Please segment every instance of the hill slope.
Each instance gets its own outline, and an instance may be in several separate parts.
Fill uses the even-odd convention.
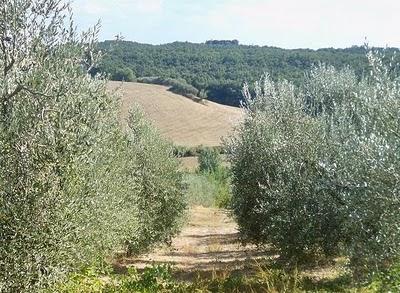
[[[268,72],[274,80],[286,79],[300,86],[304,81],[304,72],[310,69],[315,64],[322,62],[341,68],[348,66],[352,67],[359,77],[369,71],[368,62],[366,56],[366,47],[353,47],[345,49],[337,49],[329,48],[316,50],[304,49],[295,49],[291,50],[265,46],[264,47],[240,45],[217,45],[176,42],[171,44],[155,45],[143,44],[125,41],[106,41],[99,44],[99,49],[107,53],[99,67],[95,69],[93,73],[100,71],[110,74],[112,80],[121,80],[121,72],[129,72],[139,78],[146,77],[154,77],[184,79],[187,83],[206,94],[210,100],[223,104],[237,106],[242,98],[241,92],[244,81],[251,84],[260,78],[263,73]],[[394,48],[388,48],[385,52],[388,62],[393,54],[400,51]],[[400,61],[400,55],[397,53],[395,63]]]
[[[238,108],[222,105],[208,101],[204,104],[197,103],[185,97],[169,92],[167,87],[163,86],[137,83],[128,83],[114,82],[110,81],[109,86],[110,90],[119,90],[121,94],[122,106],[122,117],[126,119],[129,109],[136,104],[142,109],[148,118],[159,130],[163,136],[170,140],[176,145],[191,147],[200,145],[209,146],[217,146],[221,144],[221,138],[227,136],[236,124],[240,122],[243,116],[242,110]]]

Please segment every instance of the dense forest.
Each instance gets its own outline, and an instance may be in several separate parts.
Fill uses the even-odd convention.
[[[144,82],[154,81],[155,77],[166,79],[176,79],[187,85],[191,94],[194,88],[198,90],[198,95],[223,104],[238,106],[242,97],[241,91],[244,82],[251,84],[264,73],[268,72],[273,80],[286,79],[297,85],[303,84],[305,77],[303,73],[318,63],[325,63],[340,68],[350,66],[356,73],[358,77],[362,76],[368,67],[366,56],[367,48],[355,46],[344,49],[336,49],[330,48],[314,50],[308,49],[283,49],[274,47],[239,45],[238,40],[228,41],[217,41],[213,40],[202,44],[182,42],[160,45],[152,45],[126,41],[105,41],[99,44],[99,48],[106,54],[103,61],[93,72],[101,72],[109,74],[113,80],[132,80],[136,78]],[[399,49],[389,48],[385,50],[387,56],[391,56]],[[141,80],[144,76],[147,79]]]

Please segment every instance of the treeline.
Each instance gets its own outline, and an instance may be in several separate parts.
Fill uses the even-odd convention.
[[[142,77],[135,80],[140,83],[155,84],[161,85],[168,86],[170,91],[187,97],[195,101],[200,102],[204,98],[206,98],[206,95],[204,91],[200,91],[188,83],[183,79],[164,78],[158,77]],[[128,79],[124,79],[122,80],[129,81]]]
[[[206,44],[209,45],[225,45],[223,46],[232,45],[239,45],[239,41],[237,40],[210,40],[206,41]]]
[[[331,48],[315,50],[307,49],[298,49],[290,50],[266,46],[262,47],[258,46],[235,45],[230,41],[229,45],[223,45],[217,41],[208,41],[204,44],[199,44],[184,42],[178,42],[161,45],[151,45],[125,41],[106,41],[99,44],[99,49],[106,53],[104,60],[97,68],[93,69],[93,73],[101,72],[110,74],[112,79],[131,81],[137,78],[150,77],[169,78],[181,80],[195,88],[210,100],[224,104],[238,106],[242,98],[242,88],[244,81],[252,85],[260,75],[268,72],[274,81],[285,79],[299,85],[303,83],[305,79],[304,72],[319,63],[326,63],[340,69],[349,65],[360,79],[367,72],[368,64],[366,57],[366,48],[356,46],[345,49],[335,49]],[[399,49],[388,48],[386,54],[390,56]],[[126,79],[121,73],[126,72]]]

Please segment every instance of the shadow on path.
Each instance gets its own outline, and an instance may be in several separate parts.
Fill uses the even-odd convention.
[[[257,260],[274,259],[277,257],[277,252],[271,248],[260,250],[255,246],[251,245],[245,246],[241,245],[236,224],[228,215],[226,211],[218,209],[199,207],[194,207],[190,210],[189,217],[189,221],[180,234],[172,242],[171,246],[159,248],[149,254],[141,255],[137,257],[126,257],[122,256],[117,259],[114,265],[116,271],[122,273],[126,272],[128,267],[133,266],[140,270],[153,265],[168,264],[172,266],[177,278],[184,280],[188,280],[199,277],[208,277],[219,274],[230,273],[250,274],[254,271]]]

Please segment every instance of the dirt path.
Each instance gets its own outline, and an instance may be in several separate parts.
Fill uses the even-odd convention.
[[[134,266],[139,269],[156,264],[171,264],[175,270],[180,272],[180,276],[185,279],[190,278],[197,274],[206,275],[221,271],[228,272],[248,272],[250,268],[254,266],[254,260],[277,257],[274,253],[262,252],[253,246],[242,246],[238,239],[238,233],[236,224],[228,215],[226,211],[218,209],[199,207],[194,207],[189,211],[188,218],[188,222],[184,227],[180,235],[173,239],[171,246],[160,248],[151,253],[135,258],[120,258],[117,265],[121,268]]]

